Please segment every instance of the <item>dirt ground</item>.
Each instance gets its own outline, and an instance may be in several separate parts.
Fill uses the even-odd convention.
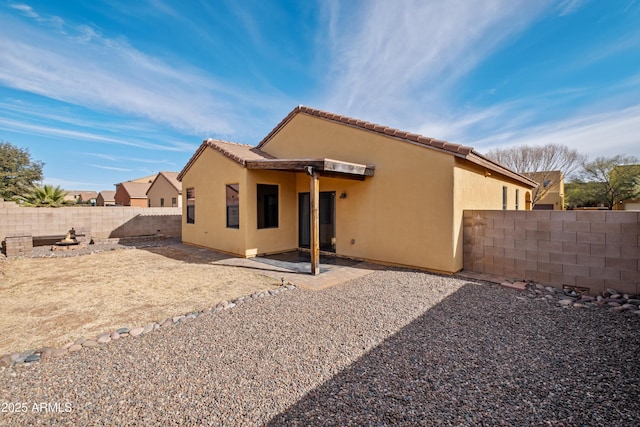
[[[222,300],[229,300],[261,290],[272,289],[279,285],[278,281],[247,269],[212,264],[221,257],[213,252],[178,246],[167,246],[142,249],[126,249],[62,258],[26,258],[0,261],[0,354],[41,348],[47,346],[60,347],[82,336],[89,338],[123,327],[136,327],[175,316],[212,307]]]

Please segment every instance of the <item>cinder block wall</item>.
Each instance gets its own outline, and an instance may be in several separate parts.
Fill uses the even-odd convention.
[[[65,235],[72,227],[78,230],[85,230],[90,232],[92,238],[98,239],[146,236],[160,233],[166,236],[181,236],[181,208],[92,207],[33,208],[21,207],[14,203],[0,200],[0,241],[4,241],[9,236],[40,236]]]
[[[587,287],[593,294],[610,287],[622,292],[640,294],[640,212],[622,211],[464,211],[464,270],[495,275],[509,279],[526,280],[557,286],[565,285]]]

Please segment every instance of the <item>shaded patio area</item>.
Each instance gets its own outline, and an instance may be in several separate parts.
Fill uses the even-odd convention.
[[[300,251],[290,251],[285,253],[249,258],[225,258],[214,262],[215,264],[248,268],[260,270],[260,273],[309,290],[318,290],[325,289],[368,274],[376,270],[384,269],[380,265],[328,255],[320,255],[319,275],[311,275],[311,256],[308,252]]]

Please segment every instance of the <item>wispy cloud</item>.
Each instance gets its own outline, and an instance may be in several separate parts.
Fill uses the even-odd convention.
[[[153,164],[160,165],[175,165],[175,163],[168,160],[149,159],[133,157],[111,155],[102,153],[81,153],[87,156],[98,158],[105,160],[114,162],[133,163]]]
[[[114,171],[123,172],[129,172],[133,171],[133,169],[110,166],[94,164],[88,164],[88,166],[89,166],[101,169]]]
[[[43,17],[28,5],[16,4],[12,8],[42,24],[35,27],[8,15],[3,18],[4,33],[11,36],[0,38],[0,55],[3,59],[3,65],[0,69],[0,84],[81,106],[136,116],[169,126],[176,130],[194,135],[230,135],[243,132],[239,128],[247,108],[268,108],[270,95],[253,93],[245,88],[237,88],[217,79],[207,72],[184,63],[169,63],[138,50],[124,39],[103,36],[98,28],[84,24],[70,24],[57,17]]]
[[[415,109],[417,116],[433,108],[428,105],[441,101],[448,88],[473,68],[510,36],[519,32],[535,19],[544,8],[546,2],[462,1],[425,2],[417,0],[404,2],[400,5],[395,2],[375,1],[369,6],[356,8],[350,11],[335,2],[327,6],[328,23],[334,62],[330,95],[324,102],[329,108],[366,117],[393,116],[395,111]]]
[[[526,144],[531,145],[539,145],[549,143],[559,143],[568,146],[592,157],[619,154],[633,155],[640,158],[640,144],[638,144],[638,135],[640,135],[640,104],[630,107],[612,111],[580,115],[561,120],[547,122],[543,125],[524,127],[494,134],[489,137],[474,140],[470,138],[469,143],[485,151],[493,148]]]
[[[70,139],[83,142],[97,142],[124,145],[134,147],[167,151],[183,151],[185,150],[172,146],[151,143],[134,139],[126,140],[118,138],[108,137],[103,134],[64,129],[55,127],[8,119],[0,118],[0,129],[4,130],[32,135],[38,135],[50,138],[55,138]]]
[[[563,16],[568,15],[574,13],[587,3],[590,0],[564,0],[556,7],[559,12],[559,16]]]

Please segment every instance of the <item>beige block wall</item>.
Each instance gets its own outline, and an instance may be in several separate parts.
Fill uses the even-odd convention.
[[[73,207],[51,208],[37,208],[21,207],[11,202],[1,202],[0,207],[0,241],[11,235],[47,236],[52,235],[65,235],[70,228],[89,230],[93,239],[104,239],[114,237],[132,237],[157,234],[159,229],[164,236],[180,236],[181,232],[180,222],[181,212],[179,208],[162,208],[102,207]]]
[[[557,286],[565,285],[587,287],[592,294],[611,287],[621,292],[640,294],[640,213],[617,211],[536,211],[520,212],[498,211],[464,211],[464,270],[491,274],[512,279],[524,279]]]
[[[525,205],[526,193],[531,194],[532,190],[519,182],[505,177],[500,177],[494,172],[489,175],[485,173],[485,169],[462,159],[456,159],[456,167],[454,173],[455,188],[454,203],[454,222],[453,239],[455,243],[453,254],[457,271],[463,269],[463,233],[463,216],[465,210],[502,209],[503,187],[507,187],[507,210],[515,211],[516,209],[525,211]]]
[[[347,191],[347,199],[336,199],[336,254],[388,263],[419,267],[444,272],[456,272],[456,263],[453,257],[453,173],[454,159],[451,155],[345,125],[341,125],[299,113],[262,149],[278,158],[327,158],[363,164],[375,164],[375,176],[359,181],[320,177],[320,191],[336,191],[337,195]],[[299,174],[297,178],[297,192],[309,192],[309,177]],[[297,234],[297,222],[294,226]]]

